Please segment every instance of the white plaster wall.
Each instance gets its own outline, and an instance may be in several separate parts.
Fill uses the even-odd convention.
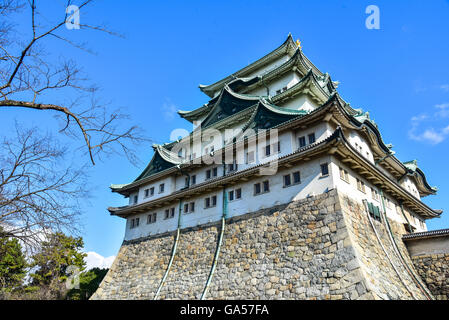
[[[332,166],[335,173],[333,176],[334,184],[338,190],[359,201],[367,200],[380,208],[384,212],[384,208],[381,199],[377,200],[372,197],[371,188],[373,188],[378,191],[380,197],[380,190],[369,182],[369,181],[362,178],[343,163],[332,156]],[[386,201],[385,205],[387,217],[400,223],[406,223],[406,222],[401,213],[397,209],[399,205],[397,201],[390,195],[384,192],[384,197],[388,199],[392,202],[391,208],[388,208]],[[348,171],[349,175],[349,183],[341,179],[339,171],[340,167]],[[410,222],[417,230],[417,232],[426,231],[427,228],[424,222],[424,228],[415,220]],[[365,183],[366,193],[359,191],[357,187],[357,178]]]
[[[317,108],[319,107],[319,105],[311,99],[308,95],[302,94],[288,100],[287,102],[280,104],[281,107],[289,109],[297,110],[312,111]]]
[[[311,127],[304,129],[295,130],[293,134],[294,140],[293,146],[296,151],[299,147],[299,137],[305,136],[306,140],[306,145],[308,145],[309,144],[308,135],[315,132],[315,136],[316,142],[319,142],[325,139],[330,136],[333,132],[332,128],[331,128],[327,122],[323,122]]]
[[[258,69],[258,70],[252,72],[245,76],[246,77],[250,78],[257,75],[262,75],[267,73],[277,68],[286,62],[290,59],[290,56],[287,54],[280,56],[271,63],[270,64]]]
[[[281,204],[287,203],[325,192],[333,188],[333,183],[331,167],[329,166],[329,176],[321,177],[321,164],[326,162],[330,164],[331,158],[327,156],[306,163],[302,163],[289,169],[279,170],[275,175],[263,176],[250,180],[245,183],[238,184],[228,187],[226,191],[242,188],[242,199],[231,201],[228,202],[228,217],[240,215]],[[125,240],[129,240],[165,232],[176,230],[178,224],[179,202],[175,202],[169,206],[128,217],[126,227],[125,236]],[[184,199],[181,205],[181,227],[185,228],[220,220],[223,213],[223,190],[219,190],[202,195]],[[292,173],[299,170],[301,174],[301,183],[287,187],[283,187],[283,176],[288,173]],[[270,192],[258,195],[254,195],[254,184],[266,180],[270,180]],[[204,208],[204,198],[217,195],[217,206],[209,208]],[[183,213],[183,204],[192,202],[195,201],[195,212],[191,213]],[[164,215],[165,209],[175,208],[175,218],[164,219]],[[147,224],[147,216],[154,213],[155,211],[158,215],[156,223]],[[131,229],[131,220],[139,217],[140,221],[139,226]]]
[[[262,75],[268,73],[268,72],[273,70],[286,62],[290,59],[290,56],[287,54],[280,56],[271,63],[267,65],[252,72],[245,76],[246,78],[250,78],[255,76],[258,75]],[[216,97],[219,93],[221,91],[215,91],[213,96]]]
[[[175,191],[175,177],[170,176],[164,178],[160,180],[154,181],[148,184],[146,184],[140,187],[138,193],[134,193],[130,196],[129,203],[130,205],[134,205],[133,201],[134,195],[138,194],[138,204],[141,203],[154,200],[167,195]],[[145,197],[145,189],[149,189],[154,186],[154,195],[152,196]],[[159,193],[159,186],[164,182],[164,192]]]
[[[292,71],[286,73],[280,77],[268,83],[264,84],[269,88],[270,96],[275,96],[277,90],[282,90],[285,86],[288,89],[293,86],[301,80],[300,76],[296,73]],[[261,96],[266,96],[267,92],[266,87],[261,83],[258,87],[246,93],[247,94]]]
[[[325,192],[333,188],[332,183],[331,173],[326,177],[321,177],[321,169],[320,164],[329,161],[328,156],[320,159],[316,159],[293,167],[288,169],[279,170],[277,174],[272,176],[262,176],[256,179],[251,180],[246,183],[237,184],[228,190],[242,188],[242,199],[238,200],[230,201],[228,205],[228,216],[231,217],[240,215],[281,204],[287,203]],[[285,174],[294,172],[299,170],[301,174],[301,183],[288,187],[284,187],[283,178]],[[270,180],[270,192],[258,195],[254,195],[254,184],[266,180]]]
[[[420,200],[420,196],[416,185],[414,181],[408,176],[406,176],[400,181],[400,185],[402,186],[410,193],[415,197]]]
[[[374,163],[374,159],[372,151],[368,142],[364,138],[360,136],[358,132],[354,130],[350,130],[348,135],[347,138],[350,144],[360,152],[358,147],[357,149],[356,144],[360,147],[361,145],[362,149],[361,155],[367,159],[372,163]]]

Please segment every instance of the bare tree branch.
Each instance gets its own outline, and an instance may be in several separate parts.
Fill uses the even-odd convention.
[[[85,168],[81,167],[64,166],[67,149],[57,145],[50,135],[41,136],[36,128],[26,130],[16,126],[16,136],[10,139],[4,139],[0,146],[1,153],[0,162],[0,224],[5,234],[0,236],[8,236],[20,239],[30,246],[38,244],[47,232],[64,231],[72,233],[77,231],[77,218],[80,213],[80,199],[86,199],[88,192],[85,187],[87,178]]]
[[[104,155],[115,153],[122,153],[135,163],[136,159],[133,146],[145,140],[136,126],[124,127],[124,121],[129,118],[117,110],[111,111],[98,105],[86,102],[84,94],[89,93],[93,95],[97,90],[96,86],[88,83],[88,79],[74,61],[69,60],[56,63],[43,51],[46,39],[54,38],[82,50],[90,52],[83,44],[77,44],[63,34],[65,22],[70,20],[76,12],[69,16],[65,10],[62,19],[46,27],[40,25],[37,19],[39,15],[35,0],[29,0],[25,2],[9,0],[0,0],[0,15],[7,17],[28,5],[30,12],[31,22],[30,39],[21,45],[0,39],[0,107],[4,110],[11,108],[24,108],[42,111],[50,111],[63,116],[64,122],[61,132],[66,134],[83,142],[91,163],[95,165],[95,158],[100,158]],[[50,101],[45,93],[59,91],[63,97],[80,96],[71,103],[56,101]],[[116,36],[121,36],[105,27],[80,23],[80,29],[88,29]],[[6,39],[8,34],[12,33],[11,28],[5,28],[3,34],[0,24],[0,37]],[[79,11],[90,4],[93,0],[83,0],[78,5]],[[68,0],[67,5],[71,5],[72,1]]]

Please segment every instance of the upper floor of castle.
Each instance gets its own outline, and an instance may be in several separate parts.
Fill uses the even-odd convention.
[[[420,231],[426,230],[425,220],[440,215],[440,211],[431,209],[421,201],[422,197],[436,193],[436,188],[430,186],[416,161],[402,162],[396,157],[391,145],[384,142],[377,125],[364,110],[352,108],[337,92],[338,83],[314,66],[290,35],[282,45],[257,61],[211,85],[201,85],[200,89],[211,98],[207,103],[191,111],[179,111],[179,115],[193,124],[194,128],[189,135],[180,140],[162,145],[154,145],[153,159],[132,183],[111,186],[112,191],[122,194],[130,200],[127,206],[108,209],[112,214],[127,218],[127,239],[177,229],[183,216],[183,226],[192,226],[217,220],[226,212],[227,216],[237,215],[325,192],[334,188],[357,194],[361,200],[369,200],[394,218]]]

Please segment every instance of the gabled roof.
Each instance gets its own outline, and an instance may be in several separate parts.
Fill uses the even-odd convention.
[[[411,160],[413,161],[408,161],[403,163],[404,166],[409,170],[408,174],[415,177],[417,182],[418,182],[418,189],[420,189],[420,191],[426,191],[430,194],[434,194],[438,191],[438,187],[432,187],[429,185],[423,172],[418,166],[417,160]]]
[[[301,56],[302,61],[308,66],[306,69],[312,68],[315,73],[322,76],[322,72],[312,64],[308,58],[304,56],[300,48],[298,48],[290,33],[287,38],[282,45],[258,60],[232,74],[210,85],[199,85],[200,90],[207,94],[208,96],[213,97],[215,92],[219,91],[224,85],[237,78],[244,78],[261,68],[269,64],[281,56],[288,54],[293,57],[298,51]]]
[[[192,122],[200,118],[209,112],[209,111],[212,106],[209,101],[209,103],[205,104],[199,108],[195,109],[191,111],[178,110],[177,113],[183,118],[191,122]]]
[[[281,65],[273,69],[262,75],[258,75],[252,78],[245,78],[250,80],[246,80],[244,84],[246,85],[239,88],[243,94],[244,93],[250,91],[256,87],[262,85],[264,86],[271,81],[272,81],[286,73],[292,71],[298,73],[302,77],[306,76],[309,71],[315,74],[315,76],[319,78],[325,80],[322,82],[327,83],[329,76],[326,72],[326,74],[317,73],[311,65],[307,63],[305,57],[300,49],[296,48],[294,55],[289,59]],[[330,84],[329,88],[326,87],[329,93],[335,90],[334,84]],[[233,82],[238,80],[241,78],[237,78],[229,83],[229,85]]]
[[[167,149],[160,145],[154,143],[153,148],[154,152],[153,156],[151,160],[147,166],[141,173],[133,182],[133,183],[155,174],[171,168],[181,163],[181,159],[176,155],[172,153]],[[120,189],[131,184],[126,184],[124,185],[111,185],[110,188],[114,191]]]
[[[208,122],[212,120],[208,120],[213,112],[219,112],[220,107],[224,111],[214,122],[236,113],[254,104],[259,100],[260,96],[243,95],[233,91],[229,85],[225,85],[221,90],[219,95],[210,100],[209,102],[201,107],[191,111],[178,111],[178,114],[183,118],[191,122],[195,121],[202,117],[206,116],[202,122],[202,126],[207,126],[212,123],[205,124],[207,119]]]
[[[204,120],[202,121],[201,126],[203,129],[219,121],[237,113],[257,103],[261,98],[257,96],[242,95],[234,92],[226,85],[222,90],[217,100],[210,109],[208,114]]]
[[[332,93],[336,91],[335,90],[330,93],[322,87],[327,85],[330,77],[325,78],[327,82],[321,85],[317,77],[310,68],[306,75],[297,83],[283,92],[275,96],[270,99],[274,104],[280,104],[284,101],[293,97],[299,94],[308,94],[312,97],[314,101],[321,105],[327,101]]]
[[[242,131],[244,132],[248,129],[252,129],[256,131],[260,129],[269,129],[277,126],[285,122],[293,119],[305,115],[309,112],[302,110],[296,110],[284,108],[280,108],[270,103],[264,99],[261,99],[254,110],[250,118],[247,122],[243,127]]]

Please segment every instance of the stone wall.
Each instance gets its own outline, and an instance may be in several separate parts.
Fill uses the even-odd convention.
[[[413,256],[412,259],[416,269],[431,291],[436,299],[443,300],[449,300],[449,254],[439,254],[427,255]]]
[[[386,223],[373,222],[379,238],[375,234],[361,203],[357,203],[335,189],[324,194],[228,219],[226,223],[222,247],[214,275],[206,299],[425,299],[425,295],[413,279],[414,270],[409,257],[404,257],[412,270],[405,267],[388,236]],[[152,299],[166,270],[174,242],[174,233],[155,236],[123,243],[116,260],[92,299]],[[198,299],[201,295],[211,268],[221,227],[220,222],[199,227],[181,230],[178,248],[170,272],[158,298],[163,299]],[[407,251],[401,241],[397,241],[400,253],[407,255]],[[392,229],[400,239],[400,229],[392,223]]]

